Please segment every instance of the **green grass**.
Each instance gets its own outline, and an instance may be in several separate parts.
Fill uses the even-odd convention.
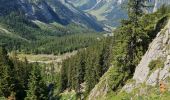
[[[156,59],[158,60],[153,60],[150,62],[148,67],[149,67],[151,72],[152,72],[159,68],[163,68],[164,66],[164,60],[160,58]]]
[[[25,54],[18,54],[18,58],[21,60],[24,60],[25,58],[25,56],[28,60],[35,61],[46,61],[53,60],[53,57],[55,56],[51,55],[39,55]]]
[[[170,92],[168,90],[170,86],[170,84],[166,84],[167,88],[167,91],[164,93],[160,93],[159,88],[159,86],[158,85],[154,86],[149,86],[144,84],[140,84],[142,85],[138,86],[138,88],[132,89],[134,90],[130,93],[127,93],[123,91],[120,92],[116,94],[117,93],[111,92],[106,95],[107,98],[103,99],[104,100],[132,100],[130,99],[135,100],[170,100]]]
[[[24,61],[25,59],[26,57],[29,62],[38,62],[42,63],[40,62],[48,64],[49,63],[50,64],[51,63],[55,63],[60,62],[65,59],[71,56],[76,54],[77,52],[78,51],[74,51],[72,52],[68,53],[70,52],[60,55],[56,55],[48,54],[50,55],[46,54],[36,54],[38,55],[30,54],[18,53],[17,56],[19,59],[19,60]],[[10,55],[8,56],[12,56],[11,57],[15,54],[12,52],[8,54]]]
[[[0,100],[6,100],[6,98],[2,97],[0,97]]]
[[[66,92],[60,94],[60,100],[77,100],[76,97],[76,95],[75,91],[71,91],[71,92],[66,91]]]

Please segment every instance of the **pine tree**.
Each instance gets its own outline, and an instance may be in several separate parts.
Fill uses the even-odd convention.
[[[17,57],[17,54],[15,57],[14,55],[11,59],[14,66],[14,70],[15,74],[13,75],[15,78],[16,84],[17,82],[16,87],[16,98],[20,100],[23,100],[24,99],[26,95],[26,91],[25,91],[27,88],[29,76],[31,69],[31,63],[30,65],[25,57],[25,60],[23,61],[19,61]]]
[[[125,62],[128,67],[130,67],[129,70],[130,68],[130,73],[133,73],[136,65],[137,63],[135,59],[138,59],[136,58],[137,56],[137,42],[140,38],[141,33],[140,30],[139,18],[145,13],[143,13],[144,9],[146,0],[129,0],[128,3],[128,11],[129,21],[129,25],[127,26],[130,26],[126,28],[129,28],[125,30],[128,30],[125,32],[130,34],[130,36],[128,40],[127,51],[126,60]]]
[[[69,60],[67,59],[62,63],[61,72],[61,79],[60,77],[61,81],[60,84],[61,82],[61,91],[64,91],[67,87],[71,86],[71,75],[70,77],[71,73],[70,75],[71,71],[71,68],[69,64]]]
[[[42,79],[41,72],[39,68],[40,66],[39,67],[36,63],[36,65],[34,65],[32,70],[31,73],[29,80],[27,94],[27,98],[26,96],[25,100],[46,100],[47,98],[47,93],[48,93],[46,85]]]
[[[95,50],[94,46],[93,48],[90,48],[87,52],[88,55],[87,56],[85,64],[86,67],[85,72],[85,77],[86,87],[86,91],[87,93],[91,91],[91,88],[92,90],[98,81],[100,77],[99,74],[100,76],[99,72],[100,73],[101,66],[99,66],[99,55],[96,54],[99,52],[95,51]]]
[[[16,97],[13,95],[11,94],[15,94],[16,89],[15,88],[15,77],[13,75],[15,74],[13,70],[13,66],[11,61],[9,59],[7,55],[7,52],[3,46],[1,49],[0,47],[0,90],[4,97],[8,98],[9,97],[12,95],[14,99]]]
[[[110,38],[106,38],[106,40],[103,40],[105,41],[101,44],[103,45],[102,48],[100,57],[100,61],[99,61],[101,68],[102,66],[101,73],[100,77],[108,70],[111,65],[112,51],[112,44],[113,46],[112,40],[114,39]]]

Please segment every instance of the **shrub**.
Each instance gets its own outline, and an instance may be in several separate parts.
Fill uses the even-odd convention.
[[[149,67],[151,71],[158,68],[163,68],[164,66],[164,61],[160,58],[156,59],[158,60],[152,60],[149,65],[148,67]]]

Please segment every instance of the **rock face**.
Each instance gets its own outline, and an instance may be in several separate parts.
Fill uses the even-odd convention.
[[[108,73],[105,73],[98,84],[94,87],[90,93],[89,97],[88,95],[88,100],[105,100],[105,97],[104,96],[108,93],[109,89],[108,81],[107,74]]]
[[[136,84],[146,82],[146,84],[151,85],[156,85],[156,83],[160,81],[164,81],[168,76],[170,76],[170,44],[170,20],[167,25],[162,31],[157,34],[157,36],[150,45],[148,51],[146,52],[138,66],[136,68],[133,79],[136,81]],[[159,58],[164,58],[164,67],[162,68],[158,68],[154,70],[156,71],[151,72],[148,66],[151,61],[158,59]]]
[[[119,25],[121,19],[123,19],[127,18],[127,12],[125,8],[124,7],[127,2],[127,0],[67,0],[68,2],[73,4],[74,6],[79,8],[79,9],[91,14],[92,15],[94,16],[100,21],[107,26],[110,26],[115,27]],[[150,5],[154,6],[152,7],[154,8],[149,9],[149,12],[157,11],[157,10],[161,5],[166,4],[170,4],[170,0],[148,0]]]
[[[158,33],[156,37],[152,42],[150,45],[148,50],[142,58],[142,59],[139,64],[136,68],[133,78],[134,82],[133,83],[129,83],[125,85],[122,89],[123,91],[130,92],[135,88],[140,87],[140,83],[141,84],[145,83],[146,85],[150,85],[154,86],[159,83],[161,82],[165,82],[166,84],[166,80],[169,76],[170,78],[170,19],[167,25],[166,25],[164,29],[160,30],[162,31]],[[151,62],[152,61],[159,59],[160,58],[162,58],[164,64],[162,68],[160,66],[157,68],[153,70],[150,70],[149,65]]]
[[[168,77],[170,77],[170,19],[169,21],[165,27],[159,32],[155,38],[151,43],[147,51],[143,57],[138,66],[137,66],[132,80],[125,85],[122,89],[122,91],[125,91],[129,93],[135,88],[141,87],[140,88],[140,94],[145,94],[146,89],[142,89],[141,84],[151,85],[153,86],[162,81],[165,82]],[[114,67],[110,67],[110,68],[101,78],[99,82],[92,90],[89,95],[88,100],[103,100],[107,99],[105,97],[111,90],[112,92],[111,87],[109,87],[110,84],[108,80],[113,79],[115,78],[112,76],[116,76],[117,75],[113,73]],[[160,59],[158,58],[163,58],[161,59],[162,63],[161,66],[155,67],[155,69],[150,70],[149,66],[151,62]],[[120,77],[119,73],[116,77]]]
[[[96,17],[98,21],[102,22],[106,26],[110,26],[114,27],[118,25],[119,25],[120,20],[126,18],[127,18],[126,10],[122,9],[123,5],[123,3],[127,1],[128,0],[66,0],[69,1],[71,3],[75,6],[79,8],[79,9],[91,14],[92,15]]]

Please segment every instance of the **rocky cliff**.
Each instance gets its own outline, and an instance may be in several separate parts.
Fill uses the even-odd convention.
[[[159,80],[164,79],[166,78],[168,74],[167,74],[166,70],[169,71],[170,63],[170,48],[169,50],[170,42],[170,21],[167,26],[160,32],[157,35],[157,36],[150,45],[148,50],[143,57],[139,65],[137,66],[133,79],[135,79],[137,83],[140,83],[145,81],[149,84],[155,84],[156,80],[155,77],[156,79],[155,75],[156,77],[159,71],[160,74],[159,77]],[[149,67],[150,62],[154,60],[158,60],[156,59],[162,59],[164,62],[164,66],[163,68],[159,68],[154,71],[149,75],[150,70]]]
[[[142,58],[142,59],[139,64],[136,68],[133,78],[134,82],[132,83],[134,84],[130,83],[124,86],[123,90],[128,91],[126,92],[130,92],[135,88],[136,88],[141,85],[139,84],[144,84],[154,86],[162,82],[166,83],[168,78],[170,77],[170,20],[165,27],[165,28],[160,31],[150,45],[149,48],[145,54]]]
[[[124,74],[119,73],[120,68],[118,71],[116,68],[118,67],[113,66],[111,66],[109,70],[102,76],[99,83],[93,88],[88,97],[88,100],[113,100],[107,97],[117,98],[115,97],[120,97],[119,99],[115,99],[115,100],[119,100],[123,95],[122,99],[125,95],[123,94],[125,90],[125,94],[130,95],[130,93],[131,93],[137,89],[139,89],[140,90],[127,98],[129,98],[135,96],[141,92],[139,91],[145,91],[145,94],[147,90],[142,90],[141,86],[146,85],[146,87],[153,86],[153,87],[157,85],[162,82],[163,83],[165,84],[170,83],[169,79],[170,75],[170,19],[168,22],[169,17],[167,16],[163,16],[154,26],[160,25],[162,26],[160,32],[156,33],[157,34],[150,44],[147,51],[143,56],[141,60],[136,68],[135,72],[132,79],[129,79],[124,85],[124,78],[126,75],[126,73]],[[157,87],[156,90],[159,91],[159,87]],[[118,88],[115,89],[113,88],[117,86]],[[160,21],[161,23],[158,22]]]

